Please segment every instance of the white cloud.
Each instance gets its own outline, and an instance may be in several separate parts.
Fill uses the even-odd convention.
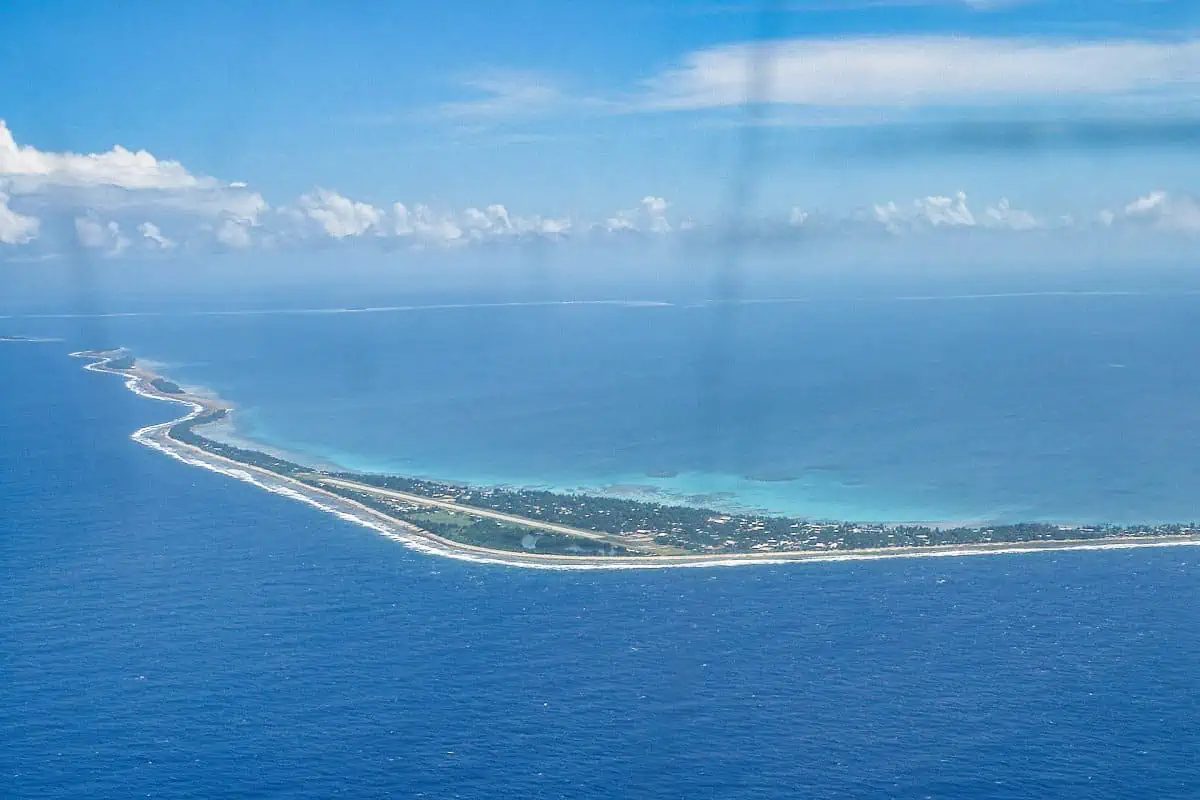
[[[78,243],[85,248],[103,251],[105,255],[116,255],[124,251],[130,245],[130,240],[122,234],[119,223],[112,221],[104,223],[92,216],[76,217],[74,223]]]
[[[318,188],[314,192],[302,195],[297,201],[297,207],[301,215],[317,223],[326,235],[338,239],[361,235],[380,226],[385,216],[383,211],[369,204],[353,200],[330,190]]]
[[[574,225],[573,221],[569,218],[565,217],[557,218],[546,218],[536,217],[533,231],[544,236],[551,238],[557,238],[569,233],[572,229]]]
[[[425,205],[419,204],[410,209],[402,203],[395,203],[393,207],[393,228],[395,235],[410,238],[419,243],[454,244],[464,237],[462,228],[451,214],[438,213]]]
[[[1014,208],[1007,199],[1001,199],[996,206],[986,208],[982,217],[978,217],[969,207],[966,194],[958,191],[954,197],[944,196],[929,196],[917,199],[904,207],[892,201],[874,206],[871,218],[889,232],[898,234],[916,230],[945,228],[952,229],[973,228],[977,227],[1021,231],[1041,227],[1040,221],[1030,212]]]
[[[77,238],[80,244],[88,248],[101,248],[107,245],[109,238],[109,233],[103,224],[91,218],[81,217],[74,220]]]
[[[875,220],[890,232],[898,234],[902,232],[902,225],[909,222],[910,216],[907,211],[902,210],[894,201],[889,201],[883,205],[876,204],[873,209],[873,215]]]
[[[482,211],[474,207],[468,208],[462,213],[462,221],[469,236],[476,239],[486,238],[490,236],[505,236],[516,232],[512,221],[505,206],[498,204],[491,204]]]
[[[1157,190],[1127,203],[1123,210],[1124,215],[1128,217],[1144,217],[1159,216],[1171,206],[1174,200],[1164,191]]]
[[[670,204],[667,200],[659,196],[647,195],[640,202],[640,208],[619,210],[597,227],[610,233],[629,232],[664,234],[671,232],[673,228],[666,216],[666,212]]]
[[[982,222],[986,227],[999,228],[1007,228],[1013,230],[1031,230],[1042,226],[1041,222],[1030,212],[1018,209],[1012,208],[1007,198],[1002,198],[997,206],[987,208]],[[1067,219],[1062,222],[1066,225],[1073,224]]]
[[[669,204],[664,198],[653,196],[647,196],[642,199],[642,205],[646,212],[651,215],[657,217],[661,217],[665,212]]]
[[[635,211],[617,211],[614,216],[607,219],[604,224],[605,229],[611,232],[625,231],[638,229],[634,220]]]
[[[973,214],[967,206],[965,193],[959,191],[954,198],[939,196],[927,197],[917,201],[918,216],[933,226],[962,226],[969,227],[974,226],[976,222]]]
[[[36,218],[18,213],[11,209],[8,204],[9,198],[7,194],[0,192],[0,244],[21,245],[31,241],[37,237],[41,222]]]
[[[642,205],[649,222],[649,228],[652,233],[667,233],[671,231],[671,226],[664,215],[669,204],[663,197],[647,196],[642,199]]]
[[[157,249],[167,250],[175,247],[176,243],[164,236],[158,226],[153,223],[147,221],[140,224],[137,229],[143,240],[150,246]]]
[[[178,161],[160,160],[145,150],[131,151],[119,145],[104,153],[84,154],[43,152],[31,146],[19,146],[4,121],[0,119],[0,177],[8,178],[19,191],[32,191],[36,186],[46,183],[58,185],[89,186],[109,185],[127,189],[187,189],[217,186],[215,179],[193,176]]]
[[[1070,96],[1101,97],[1152,90],[1195,93],[1200,86],[1200,41],[1164,42],[1133,40],[1064,41],[1048,39],[988,38],[956,36],[889,37],[885,38],[805,39],[719,46],[693,52],[677,67],[650,79],[638,104],[643,109],[691,109],[735,106],[746,102],[755,62],[765,64],[763,102],[809,106],[910,108],[914,107],[995,104],[1018,100],[1026,104],[1033,100],[1060,101]]]
[[[235,230],[226,227],[227,220],[237,225],[255,225],[270,207],[261,195],[239,182],[225,183],[211,177],[193,174],[177,161],[160,159],[145,150],[133,151],[119,145],[100,153],[47,152],[30,145],[18,144],[4,121],[0,119],[0,186],[6,191],[0,209],[0,242],[27,243],[37,235],[40,221],[44,240],[50,230],[69,237],[73,223],[75,240],[83,246],[115,255],[131,244],[120,228],[139,231],[138,241],[148,248],[169,249],[178,244],[202,246],[202,241],[241,239]],[[184,234],[181,242],[170,240],[160,234],[164,223]],[[9,198],[20,213],[8,207]],[[42,241],[46,248],[56,243]]]
[[[566,236],[574,227],[570,218],[513,215],[502,204],[491,204],[482,209],[470,207],[459,213],[435,210],[419,203],[411,208],[402,203],[395,203],[391,213],[393,235],[423,245],[459,246],[473,242],[498,241],[517,241],[532,238],[558,239]]]
[[[245,220],[227,219],[219,224],[215,231],[215,238],[218,243],[232,249],[244,249],[250,247],[253,243],[250,231],[251,223]]]
[[[414,233],[414,229],[410,213],[407,207],[402,203],[398,202],[393,205],[392,213],[393,221],[393,233],[398,236],[409,236]]]
[[[1166,232],[1200,233],[1200,200],[1187,196],[1175,196],[1161,190],[1157,190],[1130,201],[1118,212],[1107,210],[1101,211],[1099,217],[1101,224],[1108,226],[1127,224],[1140,226]]]

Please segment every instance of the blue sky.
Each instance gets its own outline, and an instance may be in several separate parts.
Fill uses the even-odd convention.
[[[225,247],[276,246],[317,234],[338,240],[398,235],[465,240],[469,231],[515,230],[552,237],[594,228],[654,233],[721,224],[740,178],[750,177],[747,216],[780,221],[870,218],[882,226],[996,222],[1017,207],[1043,228],[1064,220],[1147,217],[1168,227],[1188,227],[1200,176],[1200,0],[818,0],[654,2],[362,3],[89,3],[11,0],[0,9],[0,115],[22,155],[0,156],[0,190],[16,223],[0,214],[0,258],[23,247],[49,253],[71,236],[85,247],[117,253],[166,238],[173,246],[208,238]],[[113,146],[177,165],[188,180],[106,173]],[[760,103],[748,114],[743,104],[753,64],[764,64]],[[96,171],[66,154],[100,158]]]

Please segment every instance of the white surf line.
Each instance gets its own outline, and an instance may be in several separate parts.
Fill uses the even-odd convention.
[[[1072,550],[1094,551],[1187,546],[1200,546],[1200,538],[1162,541],[1160,537],[1114,541],[1059,540],[1001,545],[985,549],[966,545],[941,549],[898,548],[894,551],[792,552],[733,554],[722,556],[693,555],[675,556],[628,556],[596,557],[506,552],[457,543],[343,497],[257,467],[237,462],[173,440],[165,434],[172,426],[191,419],[204,411],[204,406],[186,399],[165,396],[148,389],[145,380],[104,367],[111,358],[77,351],[71,357],[99,359],[83,366],[86,370],[125,377],[125,387],[142,397],[189,406],[189,412],[182,417],[135,430],[129,438],[191,466],[195,466],[242,481],[264,490],[299,501],[340,518],[372,530],[415,551],[475,563],[550,570],[660,569],[771,565],[884,560],[907,558],[938,558],[995,555],[1021,555],[1040,552],[1055,553]]]
[[[461,310],[480,308],[516,308],[570,306],[609,306],[635,308],[649,308],[672,307],[672,303],[660,300],[638,299],[582,299],[577,300],[527,301],[480,303],[457,303],[346,307],[324,307],[257,309],[234,309],[159,311],[137,311],[94,313],[52,313],[0,316],[0,319],[88,319],[121,318],[200,317],[282,316],[295,315],[354,314],[400,313],[407,312]]]
[[[428,304],[372,306],[241,309],[184,310],[176,311],[137,311],[90,313],[53,313],[0,315],[0,320],[38,320],[132,318],[282,316],[297,315],[376,314],[499,308],[528,308],[566,306],[605,306],[635,308],[710,308],[728,305],[804,304],[823,301],[818,297],[785,297],[781,298],[748,298],[736,300],[713,300],[681,304],[663,300],[641,299],[594,299]],[[1051,291],[984,293],[974,294],[890,296],[861,296],[850,298],[853,302],[911,302],[962,301],[1043,297],[1161,297],[1198,295],[1200,290],[1184,290],[1176,292],[1083,290],[1057,290]]]
[[[879,297],[863,297],[858,299],[865,300],[905,302],[1011,299],[1042,297],[1137,297],[1168,296],[1172,293],[1141,291],[1063,290],[1045,291],[941,295],[926,295]]]

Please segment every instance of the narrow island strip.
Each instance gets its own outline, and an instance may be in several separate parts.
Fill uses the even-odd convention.
[[[317,469],[261,451],[234,446],[203,434],[203,428],[228,419],[233,407],[216,398],[185,389],[137,361],[133,355],[121,349],[71,353],[88,361],[84,369],[121,376],[130,390],[142,396],[182,404],[190,410],[183,417],[135,430],[132,439],[184,462],[236,478],[314,506],[364,526],[422,552],[473,561],[526,567],[587,569],[704,566],[1022,553],[1074,549],[1106,549],[1200,544],[1200,526],[1189,524],[1130,526],[1093,525],[1067,526],[1040,523],[940,528],[924,526],[810,520],[776,516],[726,513],[709,509],[550,491],[469,486],[398,476]]]
[[[24,343],[31,344],[60,342],[62,339],[21,335],[0,335],[0,343]]]

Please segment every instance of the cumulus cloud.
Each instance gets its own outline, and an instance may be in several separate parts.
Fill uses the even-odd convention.
[[[666,212],[670,204],[665,198],[648,195],[643,197],[638,208],[620,210],[604,221],[600,227],[611,234],[621,232],[663,234],[671,232],[673,228],[666,216]]]
[[[143,240],[147,245],[155,249],[168,250],[176,246],[174,242],[163,235],[158,226],[153,223],[147,221],[140,224],[137,229]]]
[[[996,206],[987,208],[983,220],[985,226],[995,228],[1007,228],[1013,230],[1030,230],[1035,228],[1042,227],[1042,222],[1030,212],[1012,207],[1008,199],[1002,198]],[[1063,223],[1070,224],[1070,219],[1064,219]]]
[[[340,239],[362,235],[373,229],[378,229],[384,219],[384,212],[370,204],[353,200],[330,190],[319,188],[311,193],[301,195],[296,204],[296,213],[316,223],[325,234],[336,239]]]
[[[436,212],[426,205],[419,204],[410,209],[405,204],[397,202],[393,207],[393,230],[395,235],[421,243],[452,244],[457,243],[463,236],[463,230],[452,214],[440,213]]]
[[[74,221],[77,241],[83,248],[100,251],[106,255],[117,255],[124,251],[130,244],[130,240],[122,234],[119,223],[112,221],[105,223],[91,216],[77,217]]]
[[[463,214],[468,219],[467,229],[476,239],[483,238],[543,237],[548,238],[557,238],[566,234],[571,230],[573,223],[569,218],[548,218],[537,215],[528,217],[510,214],[505,206],[500,204],[491,204],[482,211],[469,207]]]
[[[222,246],[233,249],[244,249],[250,247],[253,243],[251,232],[251,222],[244,220],[231,219],[224,219],[215,230],[215,239]]]
[[[913,108],[923,106],[996,105],[1020,99],[1024,104],[1037,99],[1062,101],[1066,97],[1102,97],[1153,91],[1195,93],[1200,86],[1200,39],[1179,42],[1124,39],[1087,41],[949,36],[911,36],[882,38],[805,39],[717,46],[690,53],[679,65],[648,80],[636,106],[642,109],[693,109],[738,106],[745,102],[756,64],[765,65],[762,102],[827,107]]]
[[[81,217],[74,220],[77,238],[81,245],[88,248],[101,248],[105,246],[109,236],[106,226],[91,218]]]
[[[521,232],[510,215],[506,207],[500,204],[491,204],[482,210],[472,207],[466,209],[462,214],[463,226],[467,235],[474,240],[511,236]],[[517,222],[524,228],[524,222],[518,218]]]
[[[213,241],[214,233],[225,229],[228,220],[237,225],[255,225],[270,208],[263,196],[239,182],[229,183],[188,171],[179,161],[161,159],[144,150],[134,151],[118,145],[99,153],[48,152],[17,141],[5,122],[0,119],[0,188],[5,189],[0,209],[0,243],[28,243],[41,232],[54,231],[69,236],[73,228],[75,241],[88,249],[118,254],[131,244],[119,229],[137,230],[139,243],[147,249],[169,249],[180,243],[161,236],[162,225],[186,232],[184,245],[188,239]],[[108,220],[101,232],[94,228],[100,218]],[[118,226],[115,233],[108,228],[109,224]]]
[[[497,241],[524,241],[534,239],[562,239],[574,228],[571,218],[514,215],[502,204],[491,204],[483,208],[469,207],[460,212],[439,211],[421,203],[410,207],[402,203],[395,203],[391,213],[393,236],[420,245],[459,246],[471,243]]]
[[[642,208],[649,222],[649,228],[652,233],[670,233],[671,227],[665,216],[669,204],[663,197],[647,196],[642,199]]]
[[[900,205],[893,201],[875,205],[872,210],[872,219],[889,232],[898,234],[925,229],[958,229],[981,228],[1023,231],[1041,227],[1042,223],[1030,212],[1012,207],[1008,199],[1002,199],[994,206],[987,207],[981,216],[977,216],[969,207],[966,193],[959,192],[952,196],[929,196],[917,199],[906,205]]]
[[[6,193],[0,192],[0,244],[17,245],[24,244],[31,241],[38,236],[40,222],[37,218],[17,213],[8,206],[9,197]]]
[[[1200,233],[1200,201],[1191,196],[1175,196],[1161,190],[1156,190],[1131,201],[1118,211],[1105,210],[1100,212],[1099,219],[1102,225],[1108,226],[1121,225],[1132,225],[1166,232],[1189,233]]]
[[[975,217],[968,207],[965,193],[959,191],[954,198],[935,196],[928,197],[918,200],[916,204],[919,217],[935,227],[943,225],[950,226],[961,226],[970,227],[976,224]]]
[[[193,176],[178,161],[160,160],[145,150],[131,151],[119,145],[104,153],[84,154],[43,152],[32,146],[19,146],[4,120],[0,120],[0,177],[7,178],[18,192],[31,191],[42,184],[88,186],[108,185],[128,189],[186,189],[217,186],[215,179]]]

